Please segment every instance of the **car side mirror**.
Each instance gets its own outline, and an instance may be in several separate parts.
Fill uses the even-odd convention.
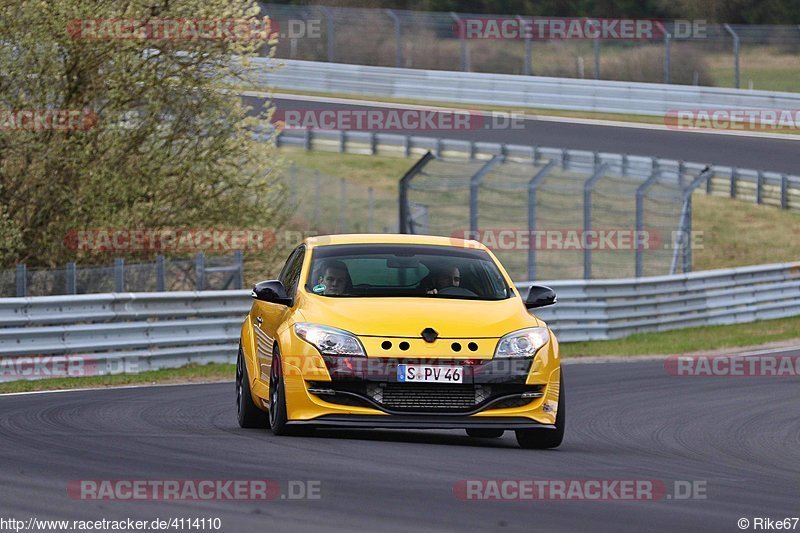
[[[538,308],[555,304],[557,301],[557,297],[555,291],[549,287],[541,285],[532,285],[529,290],[525,303],[526,309],[531,309]]]
[[[288,306],[292,304],[292,300],[288,295],[281,281],[277,280],[266,280],[255,285],[251,293],[251,295],[254,299]]]

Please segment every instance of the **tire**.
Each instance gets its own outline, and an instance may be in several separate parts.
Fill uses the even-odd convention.
[[[565,429],[566,404],[565,397],[565,389],[562,369],[560,385],[560,390],[555,424],[556,430],[538,428],[524,429],[519,429],[515,431],[517,441],[520,447],[526,449],[551,449],[560,446],[563,440]]]
[[[268,416],[270,428],[273,434],[277,436],[291,434],[287,425],[287,415],[285,393],[279,349],[276,344],[273,352],[273,356],[270,373],[269,394],[269,403]]]
[[[466,432],[469,437],[478,438],[498,438],[503,436],[505,430],[501,429],[474,428],[473,428],[471,429],[466,429]]]
[[[268,421],[267,414],[256,406],[252,399],[251,390],[242,348],[240,343],[237,360],[236,373],[237,409],[237,415],[239,426],[243,428],[264,428],[268,426]]]

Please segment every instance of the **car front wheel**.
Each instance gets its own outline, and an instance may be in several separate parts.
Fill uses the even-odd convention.
[[[267,426],[267,417],[265,413],[255,405],[252,399],[247,370],[241,345],[240,343],[237,360],[236,371],[237,414],[239,426],[243,428],[263,428]]]

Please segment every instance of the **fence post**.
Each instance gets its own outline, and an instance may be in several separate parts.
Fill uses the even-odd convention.
[[[462,21],[458,14],[454,12],[450,12],[450,16],[455,22],[460,43],[461,57],[461,71],[469,71],[469,61],[466,37],[466,30]]]
[[[724,28],[729,32],[733,39],[734,67],[734,87],[738,89],[740,86],[740,39],[738,35],[728,23],[724,23]]]
[[[606,172],[608,165],[605,163],[599,165],[595,165],[595,170],[592,176],[584,183],[583,206],[583,213],[584,219],[582,245],[584,249],[584,279],[591,279],[592,275],[591,270],[591,249],[586,240],[588,235],[592,228],[592,220],[591,199],[592,191],[596,183]],[[597,161],[597,153],[595,153],[595,158]]]
[[[333,13],[329,8],[322,6],[320,10],[326,18],[327,34],[327,44],[328,62],[335,62],[335,22]]]
[[[669,32],[665,32],[664,41],[665,48],[664,65],[664,83],[668,84],[671,83],[671,43],[672,37]]]
[[[203,251],[196,254],[195,262],[196,276],[196,290],[201,291],[205,289],[205,259]]]
[[[395,28],[395,65],[397,68],[401,68],[403,63],[402,50],[401,27],[401,22],[399,18],[392,9],[386,9],[385,11],[389,17],[393,20]]]
[[[315,229],[319,231],[320,223],[320,212],[321,190],[321,178],[320,173],[317,169],[315,172],[315,204],[314,219]]]
[[[535,280],[536,272],[536,241],[534,233],[536,230],[536,198],[537,188],[542,181],[556,164],[556,161],[552,159],[532,177],[528,184],[528,227],[529,235],[528,258],[528,280],[531,281]]]
[[[66,265],[66,294],[73,295],[77,294],[76,263],[74,262],[68,262]]]
[[[517,19],[519,23],[520,30],[524,32],[524,51],[523,68],[522,75],[532,75],[532,43],[531,38],[532,36],[528,26],[524,23],[524,19],[518,15]]]
[[[368,216],[367,229],[368,233],[373,233],[374,204],[374,191],[373,187],[368,187]]]
[[[482,180],[495,166],[503,161],[504,156],[500,155],[496,155],[480,168],[470,179],[469,209],[470,227],[470,232],[477,232],[478,228],[479,211],[479,188]]]
[[[115,258],[114,269],[115,288],[115,292],[124,292],[124,267],[125,263],[124,258]]]
[[[600,77],[600,40],[598,35],[594,40],[594,79],[599,81]]]
[[[399,218],[398,233],[405,234],[409,232],[408,188],[411,180],[423,170],[424,166],[435,156],[429,151],[409,169],[399,181],[399,204],[398,208],[399,212]]]
[[[165,257],[160,254],[156,256],[156,287],[157,291],[162,292],[166,290],[166,270]]]
[[[337,225],[337,233],[346,233],[347,229],[346,224],[346,198],[347,194],[346,189],[346,182],[345,178],[340,178],[340,192],[339,215],[339,222]]]
[[[237,267],[238,267],[235,280],[235,289],[242,289],[244,285],[244,276],[243,253],[241,250],[235,250],[234,253],[234,260]]]
[[[635,220],[636,238],[634,239],[637,244],[635,251],[635,277],[639,278],[643,276],[643,250],[639,243],[644,230],[644,198],[648,188],[660,177],[660,169],[653,168],[652,173],[648,179],[637,188],[636,195]]]
[[[16,297],[23,297],[27,296],[27,269],[26,264],[22,263],[16,265],[16,275],[15,273],[16,281]]]

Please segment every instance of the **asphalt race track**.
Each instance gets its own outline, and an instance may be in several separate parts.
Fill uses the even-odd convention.
[[[529,531],[550,529],[580,531],[737,531],[738,518],[766,517],[776,519],[800,515],[800,379],[782,377],[724,378],[669,376],[660,360],[629,363],[583,364],[564,366],[569,396],[567,436],[561,448],[550,451],[521,450],[510,432],[498,440],[469,439],[461,431],[324,431],[312,437],[275,437],[267,430],[240,430],[236,424],[233,383],[154,387],[5,396],[0,397],[0,481],[2,488],[0,516],[26,519],[30,516],[76,520],[221,517],[223,531],[276,531],[299,530],[342,531],[474,530]],[[68,482],[85,479],[105,480],[222,479],[279,479],[285,496],[289,480],[320,481],[321,497],[315,500],[243,502],[84,501],[67,496]],[[679,500],[667,497],[654,501],[465,501],[454,496],[454,484],[469,479],[610,480],[662,480],[671,496],[674,480],[705,483],[706,499]]]
[[[441,132],[409,131],[392,132],[434,137],[527,145],[533,145],[649,156],[703,163],[796,174],[800,174],[800,141],[777,138],[701,133],[678,131],[537,120],[524,120],[522,129],[499,129],[457,130]],[[322,110],[375,109],[367,106],[276,98],[275,103],[280,110]],[[265,98],[245,97],[244,101],[255,109],[260,109],[265,103]],[[385,104],[389,109],[393,104]]]

